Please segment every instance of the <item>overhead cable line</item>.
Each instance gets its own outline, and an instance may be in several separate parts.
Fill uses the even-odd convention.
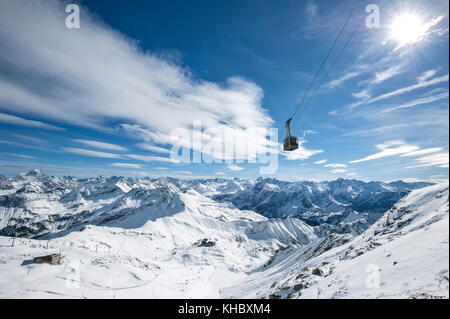
[[[331,46],[327,54],[322,62],[313,79],[307,89],[305,93],[299,103],[295,111],[291,117],[292,118],[294,118],[303,102],[311,89],[316,79],[317,78],[326,62],[334,49],[335,46],[352,15],[355,9],[359,3],[359,0],[356,0],[356,1],[353,7],[340,30]]]
[[[322,78],[318,85],[310,96],[308,100],[301,111],[301,114],[304,114],[305,110],[312,100],[317,92],[320,88],[324,81],[327,77],[331,70],[333,69],[337,62],[340,58],[343,52],[353,37],[354,36],[364,20],[365,14],[363,14],[359,22],[339,52],[336,58],[332,64],[327,70],[327,71]]]

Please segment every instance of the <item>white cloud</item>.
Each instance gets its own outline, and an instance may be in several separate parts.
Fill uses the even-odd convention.
[[[417,79],[418,82],[421,83],[425,82],[427,80],[435,75],[441,68],[442,67],[439,67],[435,69],[428,70],[422,73]]]
[[[334,87],[338,86],[348,80],[355,77],[359,76],[362,73],[360,72],[348,72],[346,73],[340,77],[329,82],[328,86],[333,88]]]
[[[446,153],[442,153],[434,154],[422,157],[416,159],[414,160],[420,163],[417,165],[409,166],[406,168],[414,168],[423,167],[436,166],[444,168],[448,168],[449,166],[449,154],[448,152]]]
[[[240,171],[244,169],[244,168],[237,165],[230,165],[226,166],[229,167],[227,168],[233,171]]]
[[[123,156],[116,154],[91,150],[69,147],[62,147],[61,149],[66,152],[74,154],[92,157],[107,158],[123,159]]]
[[[352,96],[359,99],[366,100],[370,98],[369,92],[366,90],[362,90],[362,91],[354,93],[352,93]]]
[[[447,75],[436,78],[423,82],[405,87],[379,96],[372,99],[368,101],[368,103],[372,103],[381,100],[389,98],[398,95],[418,89],[426,87],[440,83],[449,81],[449,76],[447,73]]]
[[[116,151],[125,151],[128,149],[127,148],[117,145],[109,143],[102,142],[91,140],[78,139],[74,139],[72,140],[76,142],[88,146],[101,149]]]
[[[317,3],[311,0],[309,0],[306,4],[306,11],[308,18],[309,21],[311,21],[316,18],[318,10],[318,6]]]
[[[142,149],[155,152],[160,153],[170,154],[171,150],[161,147],[160,147],[153,145],[145,143],[141,143],[137,144],[137,146]]]
[[[168,170],[168,168],[166,167],[155,167],[152,169],[161,170]]]
[[[11,136],[13,136],[20,139],[25,140],[29,142],[31,142],[35,144],[46,144],[47,142],[43,139],[32,136],[25,135],[21,134],[14,134]]]
[[[361,159],[351,161],[348,163],[354,163],[363,162],[390,156],[398,155],[408,153],[415,151],[419,149],[417,146],[407,144],[402,141],[394,140],[385,143],[376,145],[377,149],[381,150],[380,152],[370,155]]]
[[[139,169],[142,168],[142,165],[138,164],[128,163],[112,163],[108,165],[111,166],[121,168],[135,168]]]
[[[375,76],[371,81],[372,84],[378,84],[390,78],[403,72],[402,67],[400,66],[392,66],[388,68],[381,72],[377,72],[376,71]]]
[[[3,155],[17,157],[27,159],[35,159],[35,157],[33,156],[21,154],[13,153],[6,153],[4,152],[0,153],[1,154],[5,154]]]
[[[341,168],[345,168],[348,166],[345,164],[330,164],[332,163],[324,165],[324,167],[328,167],[339,168],[339,167]]]
[[[343,173],[347,171],[344,169],[334,169],[329,172],[331,173],[336,173],[334,174],[339,173]]]
[[[223,172],[219,171],[220,172],[216,172],[213,174],[220,175],[227,175]]]
[[[413,159],[419,164],[407,166],[406,168],[413,168],[433,166],[448,167],[449,160],[448,159],[448,153],[437,153],[444,149],[439,147],[433,148],[419,149],[418,146],[408,144],[403,141],[399,140],[393,140],[385,143],[376,145],[376,148],[380,149],[381,151],[361,159],[357,160],[350,161],[349,163],[355,163],[372,160],[395,155],[402,157],[412,157],[423,156]],[[425,156],[421,155],[432,154]]]
[[[426,148],[428,149],[424,149],[400,155],[402,157],[418,156],[437,152],[442,151],[442,148]]]
[[[318,132],[310,129],[303,131],[304,135],[309,134],[318,134]]]
[[[23,148],[35,149],[40,150],[46,150],[46,149],[41,147],[27,144],[25,144],[13,141],[5,140],[0,140],[0,143],[3,144],[15,146]]]
[[[316,165],[325,163],[329,160],[326,159],[322,159],[324,160],[320,160],[313,163],[316,164],[318,164]]]
[[[166,162],[177,163],[177,162],[169,158],[165,157],[151,156],[143,155],[129,154],[124,155],[129,158],[146,162],[154,162],[152,161],[161,162]]]
[[[262,106],[263,90],[251,81],[238,77],[231,77],[217,83],[201,80],[188,69],[141,50],[134,42],[96,20],[85,7],[81,8],[83,16],[82,27],[76,30],[66,28],[64,24],[66,17],[63,2],[48,0],[3,1],[0,13],[0,36],[3,48],[0,52],[0,60],[14,68],[17,78],[25,76],[30,79],[26,84],[11,77],[0,76],[2,91],[0,98],[0,110],[43,117],[53,120],[96,129],[114,131],[110,126],[111,122],[140,128],[159,140],[146,139],[145,142],[157,142],[163,145],[175,143],[169,136],[174,128],[191,129],[193,120],[201,121],[204,134],[219,141],[221,129],[233,130],[237,136],[245,136],[248,128],[268,128],[274,123]],[[264,148],[270,143],[266,134],[260,129],[255,140],[257,150]],[[247,158],[248,148],[242,147],[236,150],[235,158]],[[37,86],[47,79],[53,79],[44,86]]]
[[[321,153],[324,151],[322,150],[311,150],[307,149],[302,145],[307,141],[303,140],[302,141],[298,141],[299,146],[298,150],[285,152],[285,151],[281,152],[281,154],[285,156],[287,160],[302,160],[307,159],[312,156],[316,154]]]
[[[0,113],[0,122],[3,123],[11,125],[15,125],[31,127],[52,130],[63,130],[65,129],[59,127],[48,124],[38,121],[25,119],[21,117],[11,115],[3,113]]]
[[[404,123],[402,124],[395,124],[372,128],[368,129],[353,131],[343,134],[343,136],[378,136],[386,133],[393,130],[397,130],[401,128],[408,127],[411,125],[409,124]]]
[[[401,109],[413,107],[419,105],[431,103],[437,101],[448,98],[449,97],[449,93],[447,92],[423,98],[421,98],[405,103],[401,105],[383,110],[382,112],[389,112]]]

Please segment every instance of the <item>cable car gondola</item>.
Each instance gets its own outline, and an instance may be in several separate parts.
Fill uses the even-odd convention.
[[[291,118],[286,121],[286,138],[284,139],[283,148],[284,151],[292,151],[298,149],[298,140],[296,136],[291,136],[290,131],[290,123],[292,119],[293,118]]]

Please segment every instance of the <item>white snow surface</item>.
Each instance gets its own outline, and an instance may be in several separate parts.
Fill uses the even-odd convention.
[[[297,219],[280,219],[272,220],[250,211],[241,211],[227,204],[216,202],[192,190],[179,194],[179,202],[173,201],[176,213],[164,212],[155,217],[153,210],[141,211],[101,226],[88,225],[81,231],[73,231],[66,235],[49,240],[39,240],[20,238],[0,237],[0,298],[38,298],[57,297],[80,298],[221,298],[220,288],[245,278],[248,272],[266,262],[276,249],[290,245],[304,245],[318,238],[312,227]],[[65,256],[63,265],[26,264],[32,257],[60,252]],[[202,239],[214,242],[215,246],[197,246]]]
[[[237,286],[222,290],[223,296],[253,298],[269,297],[276,298],[449,298],[449,189],[448,182],[413,191],[399,202],[364,233],[351,240],[342,235],[330,235],[301,248],[294,248],[289,251],[285,251],[265,270],[251,274]]]
[[[14,194],[8,183],[0,195],[7,196],[0,212],[0,228],[6,226],[12,215],[21,217],[20,221],[37,220],[50,229],[60,227],[63,231],[38,239],[0,236],[0,298],[448,298],[449,256],[448,182],[414,190],[398,202],[369,228],[359,235],[325,231],[319,226],[311,226],[297,218],[268,218],[249,210],[239,209],[229,202],[215,200],[214,195],[239,193],[257,182],[223,181],[196,183],[184,188],[169,179],[154,181],[117,179],[114,184],[105,184],[102,178],[83,181],[67,178],[33,182],[41,173],[35,170],[30,176],[22,175],[11,181],[24,197],[7,197]],[[65,257],[62,265],[36,264],[29,262],[34,257],[59,252]],[[64,228],[65,216],[83,218],[90,221],[75,229]],[[363,191],[356,184],[349,188],[343,184],[335,193],[350,192],[355,196]],[[285,189],[293,186],[268,182],[264,187]],[[357,219],[358,212],[353,212],[346,217],[349,222]],[[50,215],[58,216],[62,219],[53,225]],[[329,186],[321,184],[313,191],[324,190]],[[96,212],[83,214],[87,207]],[[20,209],[13,205],[20,199]],[[310,193],[312,185],[304,188]]]

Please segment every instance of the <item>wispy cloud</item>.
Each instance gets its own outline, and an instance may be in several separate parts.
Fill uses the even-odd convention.
[[[440,83],[449,81],[449,76],[447,73],[447,75],[432,79],[427,81],[412,85],[386,93],[376,97],[369,100],[368,103],[371,103],[385,99],[398,95],[418,89],[426,87]]]
[[[240,171],[244,169],[243,167],[236,165],[228,165],[227,168],[233,171]]]
[[[74,141],[81,144],[95,148],[114,151],[125,151],[128,149],[126,148],[118,145],[92,140],[77,139],[73,139],[73,141]]]
[[[37,138],[37,137],[20,134],[13,134],[12,136],[19,139],[34,143],[34,144],[39,145],[47,144],[49,143],[45,140],[41,138]]]
[[[402,141],[398,140],[392,140],[394,141],[389,141],[385,143],[374,146],[381,151],[371,155],[370,155],[361,159],[351,161],[348,163],[356,163],[373,160],[385,157],[403,154],[408,153],[415,151],[420,148],[414,145],[410,145]]]
[[[306,13],[309,21],[311,21],[315,19],[317,15],[318,9],[318,5],[315,1],[311,0],[307,0],[309,1],[306,4]]]
[[[312,156],[323,152],[323,150],[310,150],[304,147],[303,144],[307,141],[303,140],[302,141],[298,141],[299,147],[297,150],[293,151],[285,152],[281,152],[281,154],[285,156],[287,160],[302,160],[307,159]]]
[[[419,83],[423,83],[424,82],[430,78],[432,78],[437,72],[441,70],[441,67],[439,67],[435,69],[428,70],[422,73],[417,79],[417,80]]]
[[[386,125],[378,127],[367,129],[359,130],[348,132],[343,134],[343,136],[377,136],[381,134],[383,134],[392,130],[398,130],[399,128],[403,128],[408,127],[411,125],[407,123],[399,123],[401,124],[396,124]]]
[[[340,163],[333,164],[332,163],[324,165],[324,167],[342,168],[346,168],[348,166],[345,164],[338,164]]]
[[[218,175],[227,175],[223,172],[220,171],[216,172],[213,174]]]
[[[366,100],[370,98],[370,95],[368,91],[367,90],[363,90],[359,92],[352,93],[352,96],[358,99]]]
[[[421,157],[414,160],[420,163],[417,165],[408,166],[407,168],[417,168],[422,167],[437,166],[443,168],[448,168],[449,166],[449,154],[448,152],[446,153],[442,153],[434,154],[423,157]]]
[[[69,153],[86,156],[92,157],[107,158],[122,159],[123,157],[122,155],[116,154],[91,150],[79,148],[69,147],[62,147],[61,149],[66,152]]]
[[[14,146],[22,148],[26,148],[40,150],[46,150],[45,148],[38,146],[27,144],[17,142],[13,141],[5,140],[1,139],[3,140],[0,140],[0,143],[3,144]]]
[[[121,168],[134,168],[138,169],[142,168],[142,166],[141,164],[127,163],[110,163],[109,166]]]
[[[401,157],[405,157],[418,156],[433,153],[437,152],[442,151],[442,148],[438,147],[439,148],[431,148],[423,149],[415,151],[400,155]]]
[[[403,70],[401,66],[392,66],[380,72],[376,72],[375,75],[375,76],[371,81],[372,84],[378,84],[403,72]]]
[[[161,147],[160,147],[153,145],[145,143],[140,143],[136,145],[138,146],[138,147],[145,150],[160,153],[170,154],[171,150]]]
[[[423,98],[420,98],[403,104],[398,106],[389,108],[382,111],[383,112],[391,112],[400,109],[408,108],[413,107],[419,105],[431,103],[437,101],[448,98],[449,97],[449,93],[447,92]]]
[[[347,171],[344,169],[334,169],[329,172],[331,173],[335,173],[333,174],[339,173],[343,173]]]
[[[348,80],[356,77],[360,75],[362,73],[360,72],[352,71],[354,72],[348,72],[343,75],[340,77],[333,80],[328,83],[328,86],[333,88],[334,87],[341,85],[343,83]]]
[[[0,113],[0,122],[3,123],[11,125],[15,125],[24,126],[43,129],[52,130],[63,130],[65,129],[59,127],[48,124],[43,122],[32,120],[25,119],[21,117],[16,116],[3,113]]]
[[[21,154],[13,153],[1,152],[3,153],[0,153],[1,154],[8,156],[19,157],[17,158],[31,159],[35,159],[35,157],[33,156]]]
[[[304,130],[303,133],[304,136],[308,134],[318,134],[318,132],[310,129],[306,129],[308,130]]]
[[[191,129],[193,120],[201,121],[203,132],[219,141],[224,129],[233,130],[237,136],[244,136],[248,128],[269,128],[274,122],[262,106],[263,90],[253,82],[237,76],[231,77],[219,83],[201,80],[188,69],[169,60],[143,51],[131,40],[100,23],[83,7],[83,26],[77,31],[66,28],[64,24],[66,17],[63,2],[38,0],[3,1],[0,13],[0,36],[2,43],[9,50],[0,50],[0,59],[15,69],[17,77],[27,76],[31,80],[26,84],[8,77],[0,76],[2,91],[0,98],[0,110],[32,115],[66,123],[102,130],[108,129],[108,123],[126,123],[154,133],[162,145],[175,143],[170,134],[176,128]],[[262,129],[255,140],[257,150],[270,143]],[[236,150],[235,158],[247,158],[248,149],[243,147]],[[46,81],[46,87],[33,85],[51,77],[54,81]],[[154,140],[143,140],[150,143]]]
[[[362,138],[369,136],[375,137],[387,140],[392,139],[400,139],[411,138],[416,139],[431,134],[436,138],[439,137],[447,139],[448,123],[448,108],[442,107],[437,108],[419,108],[414,112],[404,112],[403,114],[385,113],[381,113],[380,110],[364,110],[354,116],[361,116],[368,121],[363,128],[357,126],[353,129],[350,127],[342,136],[352,136]]]
[[[322,159],[324,160],[320,160],[313,163],[316,164],[317,164],[317,165],[325,163],[329,160],[326,159]]]
[[[126,157],[137,160],[147,162],[164,162],[177,163],[177,162],[167,157],[151,156],[145,155],[127,154]]]

